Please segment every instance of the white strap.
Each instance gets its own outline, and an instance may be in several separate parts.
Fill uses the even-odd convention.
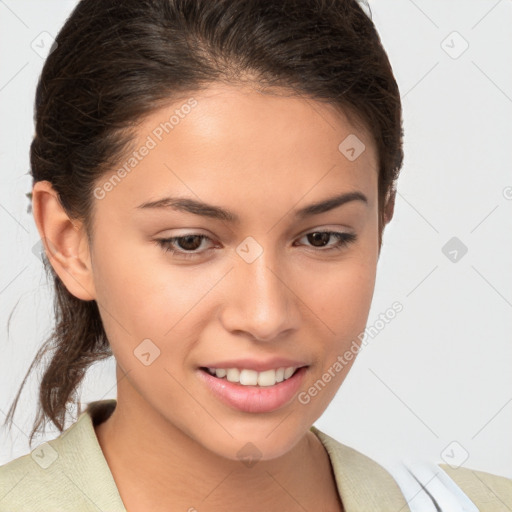
[[[438,466],[435,467],[439,470],[437,477],[443,484],[459,501],[463,506],[464,512],[479,512],[479,510],[476,506],[462,490],[448,475],[443,469]]]
[[[399,464],[392,466],[390,465],[386,467],[392,475],[400,488],[408,505],[411,512],[437,512],[436,508],[430,497],[418,482],[403,464]]]
[[[479,510],[456,483],[437,465],[422,461],[404,461],[389,468],[408,503],[411,512],[479,512]]]

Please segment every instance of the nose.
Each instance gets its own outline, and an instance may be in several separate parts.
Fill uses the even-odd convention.
[[[278,339],[286,333],[298,328],[299,318],[298,299],[294,292],[289,272],[285,272],[283,266],[276,265],[273,258],[271,262],[265,250],[254,262],[248,263],[241,259],[235,263],[235,267],[230,273],[228,277],[230,287],[221,311],[220,319],[225,329],[234,334],[242,333],[259,341],[270,341]]]

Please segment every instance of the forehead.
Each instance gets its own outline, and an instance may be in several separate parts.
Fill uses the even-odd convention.
[[[218,204],[228,201],[238,202],[241,209],[262,204],[261,200],[294,203],[307,195],[306,203],[312,202],[325,195],[361,189],[371,202],[377,186],[377,156],[373,140],[364,128],[352,124],[344,113],[331,105],[300,96],[263,93],[246,86],[241,87],[217,84],[174,101],[150,114],[138,126],[134,148],[139,154],[137,158],[132,156],[123,178],[108,195],[110,200],[123,199],[123,204],[135,207],[145,201],[155,200],[166,195],[177,195],[208,199]],[[107,173],[102,180],[108,180],[112,173]],[[130,154],[119,166],[129,162]]]

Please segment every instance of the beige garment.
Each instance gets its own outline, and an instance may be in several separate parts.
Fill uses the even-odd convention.
[[[512,512],[512,481],[511,479],[465,468],[458,468],[454,469],[447,465],[439,465],[448,475],[466,494],[473,503],[475,503],[481,512]]]

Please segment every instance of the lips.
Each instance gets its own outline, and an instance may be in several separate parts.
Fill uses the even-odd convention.
[[[240,411],[248,413],[262,413],[275,411],[291,403],[293,398],[300,388],[304,380],[307,369],[305,366],[296,370],[293,375],[286,380],[267,387],[263,387],[230,382],[225,379],[218,378],[201,369],[197,369],[197,375],[200,381],[202,381],[214,396],[225,404]]]

